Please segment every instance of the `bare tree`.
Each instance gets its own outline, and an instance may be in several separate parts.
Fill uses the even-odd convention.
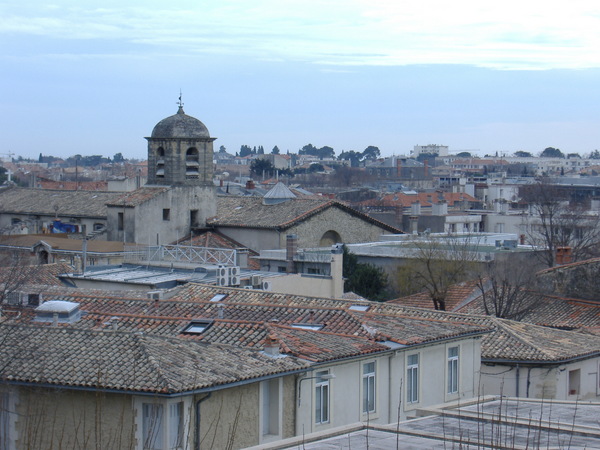
[[[424,236],[414,243],[414,252],[410,260],[410,264],[400,268],[399,273],[399,284],[405,293],[409,290],[416,292],[425,290],[430,294],[435,310],[446,310],[446,300],[449,288],[456,283],[472,278],[477,273],[477,254],[474,247],[478,243],[469,238],[461,238],[457,236]]]
[[[507,319],[520,320],[540,302],[542,295],[535,288],[535,266],[531,264],[516,264],[511,260],[495,260],[488,263],[485,271],[478,276],[477,283],[482,295],[483,308],[486,314]]]
[[[553,267],[556,263],[556,253],[559,248],[570,248],[571,254],[574,261],[591,257],[598,254],[600,239],[600,216],[589,211],[584,205],[571,202],[560,188],[543,179],[536,183],[522,187],[521,192],[522,199],[528,203],[530,208],[530,215],[526,217],[526,237],[529,244],[539,250],[538,254],[547,267]]]

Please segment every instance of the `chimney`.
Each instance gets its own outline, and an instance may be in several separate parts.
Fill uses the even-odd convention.
[[[427,179],[429,172],[428,160],[424,160],[424,175]]]
[[[397,177],[400,178],[402,174],[402,161],[399,157],[398,159],[397,157],[396,162]]]
[[[295,273],[295,265],[293,259],[297,252],[297,234],[292,234],[290,235],[286,235],[286,255],[287,269],[287,273]]]
[[[568,264],[572,262],[572,248],[570,247],[557,247],[556,250],[556,255],[555,260],[556,264],[562,265],[563,264]]]
[[[421,205],[419,201],[417,201],[411,204],[411,214],[416,216],[421,214]]]
[[[255,189],[255,184],[253,180],[252,179],[248,179],[246,183],[246,189],[253,190],[251,189]]]
[[[270,335],[265,338],[264,345],[264,352],[268,355],[274,357],[279,356],[280,352],[279,351],[279,344],[275,338]]]
[[[403,220],[403,206],[401,205],[396,205],[395,208],[395,224],[398,228],[402,228]]]
[[[409,219],[409,229],[410,233],[414,234],[418,234],[418,216],[410,216]]]
[[[219,183],[220,187],[223,187],[224,186],[224,182],[222,178],[221,178]]]

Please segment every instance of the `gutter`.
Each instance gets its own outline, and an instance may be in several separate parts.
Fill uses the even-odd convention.
[[[600,351],[595,351],[595,352],[583,355],[551,361],[541,360],[522,360],[500,359],[487,359],[481,358],[481,363],[508,364],[523,365],[527,366],[554,365],[559,365],[576,361],[588,359],[598,356],[600,356]]]
[[[112,388],[98,388],[82,386],[74,386],[57,384],[25,382],[7,380],[3,380],[4,383],[19,386],[36,387],[40,387],[52,389],[59,389],[79,391],[85,391],[142,396],[149,396],[157,398],[177,398],[197,394],[210,393],[228,388],[240,386],[290,375],[312,371],[309,367],[301,369],[258,377],[245,380],[240,380],[235,382],[186,391],[171,393],[167,393],[144,391],[127,390]]]

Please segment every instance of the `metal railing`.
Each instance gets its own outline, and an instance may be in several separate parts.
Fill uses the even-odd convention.
[[[192,246],[172,245],[165,246],[150,246],[146,247],[134,246],[125,246],[125,251],[124,262],[129,263],[152,262],[179,262],[201,264],[211,264],[236,265],[236,250],[231,249],[213,248]]]

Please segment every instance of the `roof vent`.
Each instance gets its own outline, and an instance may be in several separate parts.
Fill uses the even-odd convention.
[[[59,323],[74,323],[80,320],[81,316],[81,312],[79,303],[57,300],[50,300],[35,309],[36,315],[34,321],[39,322],[53,323],[56,325]]]

